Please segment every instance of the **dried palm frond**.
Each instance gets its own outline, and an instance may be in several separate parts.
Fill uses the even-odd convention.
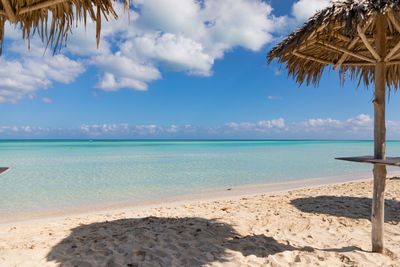
[[[340,82],[344,82],[346,77],[356,79],[368,86],[374,79],[375,64],[380,58],[374,51],[376,50],[374,39],[376,20],[376,16],[384,16],[386,23],[386,43],[388,56],[384,60],[386,64],[387,87],[399,88],[400,75],[399,69],[400,59],[400,0],[335,0],[328,7],[318,12],[313,16],[301,27],[288,36],[268,53],[267,59],[269,64],[274,58],[286,66],[289,74],[300,84],[304,83],[318,85],[322,74],[326,67],[339,69]]]
[[[96,22],[96,42],[98,47],[100,36],[102,15],[106,20],[111,16],[117,19],[117,15],[114,10],[112,5],[115,0],[0,0],[0,55],[1,53],[4,36],[4,27],[6,20],[18,27],[22,30],[22,37],[29,40],[34,34],[38,34],[44,42],[53,47],[55,52],[63,43],[66,44],[67,38],[74,24],[81,20],[86,24],[87,18],[89,17]],[[124,0],[125,7],[129,8],[129,0]]]

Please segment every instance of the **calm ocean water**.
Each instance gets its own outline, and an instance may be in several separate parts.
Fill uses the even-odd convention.
[[[76,210],[93,205],[106,206],[121,202],[132,203],[220,188],[253,184],[261,184],[319,177],[345,175],[371,171],[372,165],[352,163],[334,160],[334,157],[365,155],[373,153],[373,143],[369,141],[0,141],[0,166],[12,167],[10,171],[0,176],[0,221],[23,215],[60,210]],[[387,155],[400,156],[400,142],[387,142]]]

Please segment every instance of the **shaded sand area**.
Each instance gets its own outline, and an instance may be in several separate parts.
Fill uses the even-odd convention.
[[[118,211],[33,221],[15,224],[0,225],[0,266],[199,266],[400,266],[400,178],[394,177],[387,180],[385,230],[386,250],[384,255],[370,253],[370,217],[372,181],[363,181],[293,190],[285,192],[243,197],[229,200],[201,201],[188,204],[165,205],[160,207],[143,209],[129,208]]]

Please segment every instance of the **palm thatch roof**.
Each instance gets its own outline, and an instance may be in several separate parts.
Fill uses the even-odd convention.
[[[295,31],[270,51],[267,57],[269,64],[274,58],[285,66],[289,73],[297,82],[318,85],[322,74],[326,67],[333,70],[339,69],[340,78],[343,83],[346,77],[353,79],[359,77],[359,81],[368,86],[374,79],[375,64],[383,60],[386,64],[386,83],[389,88],[399,88],[400,72],[400,0],[334,0],[328,7],[318,12],[301,27]],[[386,54],[383,58],[377,53],[374,38],[377,16],[384,16],[386,32]]]
[[[98,45],[100,40],[101,20],[103,15],[107,20],[109,16],[117,17],[112,5],[116,1],[108,0],[0,0],[0,55],[4,38],[4,30],[5,22],[8,21],[18,27],[22,30],[22,37],[29,40],[34,34],[38,34],[44,42],[53,47],[54,51],[67,41],[68,34],[73,26],[79,21],[83,21],[86,25],[87,18],[89,17],[96,22],[96,40]],[[124,0],[125,7],[129,7],[129,0]]]

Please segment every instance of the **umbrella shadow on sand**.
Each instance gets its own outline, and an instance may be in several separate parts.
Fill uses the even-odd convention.
[[[371,213],[372,199],[370,198],[343,196],[318,196],[316,197],[299,198],[291,201],[291,204],[303,212],[312,213],[317,213],[331,215],[339,217],[345,217],[353,219],[366,219],[370,220]],[[395,200],[385,200],[385,222],[394,223],[396,224],[400,222],[400,202]]]
[[[254,255],[258,257],[264,257],[285,251],[298,250],[298,248],[277,242],[274,238],[263,235],[245,236],[240,236],[231,225],[213,220],[201,218],[172,218],[146,217],[148,218],[126,219],[82,225],[72,229],[71,234],[51,249],[47,257],[47,261],[54,261],[61,266],[141,266],[145,261],[150,266],[200,266],[212,262],[227,262],[234,256],[234,252],[239,252],[245,256]]]

